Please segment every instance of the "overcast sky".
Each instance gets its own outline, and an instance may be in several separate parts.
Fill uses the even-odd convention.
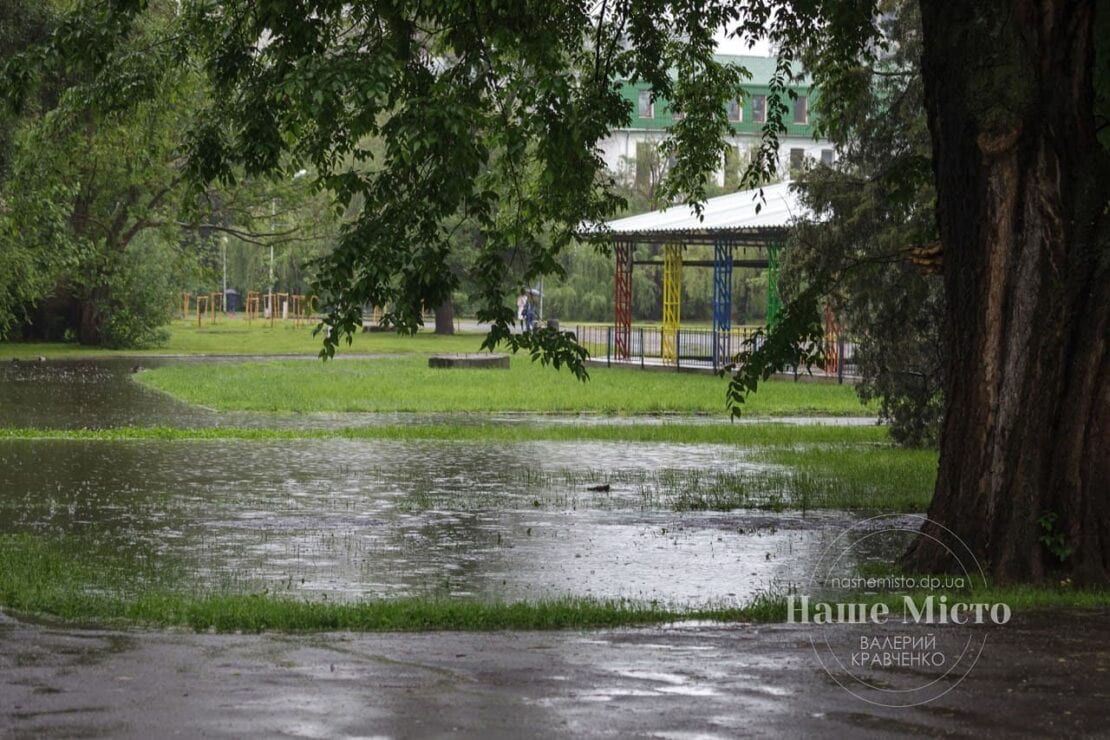
[[[764,40],[759,41],[755,46],[749,49],[746,44],[743,44],[736,40],[731,38],[726,38],[725,30],[721,30],[716,36],[718,44],[718,52],[724,54],[732,54],[762,56],[771,56],[771,48],[768,42]]]

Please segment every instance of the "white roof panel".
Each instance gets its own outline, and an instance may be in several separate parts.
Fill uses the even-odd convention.
[[[685,204],[606,222],[606,229],[613,234],[682,231],[714,229],[740,229],[762,227],[786,227],[795,219],[809,215],[809,211],[801,203],[797,195],[792,189],[792,183],[788,181],[762,188],[765,202],[758,198],[759,190],[748,190],[708,199],[705,203],[700,220],[691,205]],[[757,214],[756,207],[759,203],[763,205]]]

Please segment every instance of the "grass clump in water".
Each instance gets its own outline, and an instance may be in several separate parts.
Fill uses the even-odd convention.
[[[784,485],[784,495],[794,508],[840,508],[850,510],[881,510],[905,512],[924,511],[932,497],[937,473],[938,453],[934,450],[896,448],[891,445],[815,445],[808,447],[768,449],[759,452],[760,459],[784,466],[790,471]]]

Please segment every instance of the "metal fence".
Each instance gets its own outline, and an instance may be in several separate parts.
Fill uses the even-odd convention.
[[[628,338],[628,350],[626,358],[619,356],[614,326],[576,326],[575,330],[578,340],[589,352],[594,361],[603,361],[612,366],[634,366],[644,368],[698,369],[716,371],[731,363],[735,354],[751,346],[753,339],[757,348],[762,345],[763,337],[756,337],[754,329],[736,328],[726,332],[716,332],[711,329],[681,329],[666,333],[662,327],[633,327]],[[823,367],[813,369],[815,374],[834,377],[840,382],[859,376],[855,360],[855,344],[842,335],[833,335],[826,338],[826,346],[822,347],[826,362]],[[673,335],[673,357],[664,358],[664,346],[669,352]],[[787,371],[804,372],[794,368]]]

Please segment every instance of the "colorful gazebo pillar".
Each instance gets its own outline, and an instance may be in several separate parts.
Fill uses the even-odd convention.
[[[665,364],[676,364],[678,360],[678,335],[681,317],[682,273],[682,258],[683,244],[671,243],[664,246],[663,304],[662,359]]]
[[[767,244],[768,266],[767,311],[767,325],[772,328],[777,326],[783,307],[778,285],[779,276],[781,243],[776,242]]]
[[[719,368],[729,363],[731,356],[732,277],[733,271],[733,241],[726,237],[719,237],[714,240],[713,285],[713,356],[714,368]]]
[[[619,360],[626,360],[630,358],[631,344],[632,300],[632,263],[633,242],[628,240],[617,240],[614,244],[615,261],[614,298],[615,315],[614,330],[614,357]]]
[[[830,375],[838,374],[841,368],[842,359],[841,354],[840,337],[841,329],[831,306],[826,304],[824,310],[824,344],[825,372]]]

